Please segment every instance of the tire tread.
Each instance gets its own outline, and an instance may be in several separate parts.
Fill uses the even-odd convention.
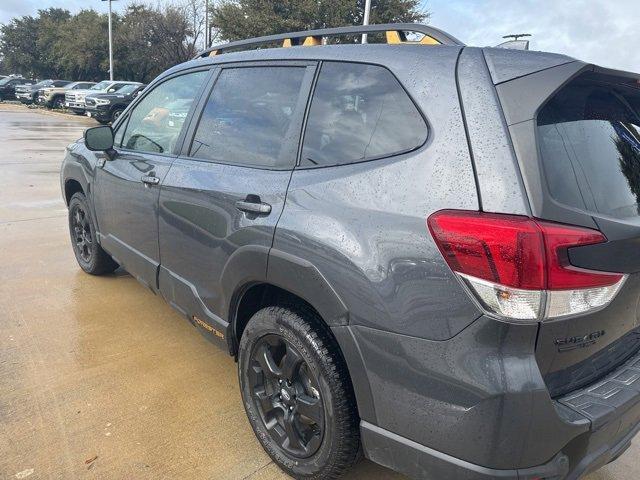
[[[359,418],[354,393],[346,363],[342,355],[337,342],[320,316],[311,308],[304,304],[287,303],[287,304],[266,307],[256,313],[249,323],[258,316],[267,316],[277,319],[296,333],[303,336],[313,347],[313,352],[317,357],[325,374],[325,379],[331,388],[334,408],[333,413],[335,419],[337,446],[320,473],[295,477],[310,480],[324,480],[337,479],[343,476],[360,458],[360,443]]]

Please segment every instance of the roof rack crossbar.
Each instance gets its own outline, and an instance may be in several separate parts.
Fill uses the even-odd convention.
[[[403,41],[390,43],[413,43],[432,44],[453,45],[463,46],[464,44],[454,37],[439,29],[426,25],[414,23],[394,23],[392,24],[376,24],[311,30],[272,35],[241,40],[213,46],[203,51],[195,58],[211,56],[229,51],[240,50],[259,45],[280,42],[282,46],[311,45],[319,45],[323,38],[334,36],[362,34],[376,32],[396,32],[390,36]],[[420,42],[407,42],[405,32],[422,33],[425,37]]]

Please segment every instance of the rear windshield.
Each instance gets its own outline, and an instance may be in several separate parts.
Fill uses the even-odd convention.
[[[538,115],[538,135],[545,174],[551,196],[557,201],[569,206],[618,218],[640,217],[640,119],[639,114],[640,90],[626,86],[578,79],[570,83],[556,94],[544,107]]]

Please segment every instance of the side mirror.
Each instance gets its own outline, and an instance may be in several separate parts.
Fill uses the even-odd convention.
[[[109,152],[113,150],[114,140],[114,134],[111,126],[106,125],[90,128],[84,131],[84,136],[85,144],[88,149],[92,151],[98,151]]]

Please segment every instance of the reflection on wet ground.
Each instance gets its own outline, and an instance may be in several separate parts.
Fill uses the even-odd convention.
[[[71,250],[58,174],[65,146],[81,136],[83,128],[96,125],[93,121],[77,117],[42,113],[0,104],[0,324],[0,478],[81,478],[86,475],[111,479],[288,479],[261,449],[247,421],[238,390],[236,365],[226,352],[206,341],[187,321],[124,272],[108,277],[93,277],[80,272]],[[369,462],[361,462],[346,479],[375,480],[405,478]]]

